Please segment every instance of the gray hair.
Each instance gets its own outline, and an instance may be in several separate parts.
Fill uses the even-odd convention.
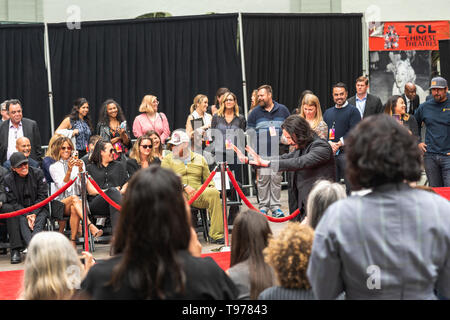
[[[318,180],[314,185],[312,189],[309,194],[306,207],[307,213],[307,217],[309,225],[314,229],[316,228],[319,222],[327,208],[333,203],[337,201],[346,197],[345,189],[342,185],[338,183],[334,183],[327,180]]]

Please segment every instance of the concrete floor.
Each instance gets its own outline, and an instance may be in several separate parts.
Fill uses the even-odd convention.
[[[8,248],[8,253],[5,255],[0,255],[0,271],[19,270],[24,270],[24,260],[26,255],[22,254],[23,261],[19,264],[10,264],[10,254]],[[93,253],[94,258],[98,260],[101,259],[106,259],[110,257],[110,245],[107,243],[95,243],[95,250]],[[220,250],[226,250],[223,245],[213,244],[207,243],[204,239],[202,233],[198,232],[198,238],[202,246],[202,253],[209,253],[214,252]],[[284,228],[287,223],[288,222],[276,223],[268,221],[270,226],[275,237],[278,232]],[[288,201],[287,190],[282,190],[281,195],[282,210],[286,213],[289,211],[287,207]],[[255,196],[248,198],[252,204],[254,204],[256,208],[257,201]],[[80,255],[83,250],[83,244],[78,244],[78,252]],[[248,209],[244,203],[241,208],[241,211]],[[229,244],[231,247],[231,229],[230,227],[229,240]]]

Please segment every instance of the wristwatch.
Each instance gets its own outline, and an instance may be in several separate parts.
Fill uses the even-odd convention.
[[[188,185],[187,184],[183,184],[183,191]]]

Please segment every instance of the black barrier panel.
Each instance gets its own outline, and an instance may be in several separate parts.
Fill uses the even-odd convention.
[[[30,119],[37,121],[41,136],[41,142],[45,145],[50,136],[50,126],[47,73],[45,64],[44,49],[44,24],[27,24],[25,25],[15,24],[13,25],[0,25],[0,102],[9,99],[19,99],[23,105],[23,116]]]
[[[450,40],[440,40],[439,43],[440,60],[441,76],[445,78],[448,82],[450,79]]]
[[[172,131],[177,128],[184,128],[194,96],[200,93],[207,95],[212,105],[216,90],[224,85],[234,91],[240,100],[242,96],[241,68],[237,48],[237,14],[226,14],[189,17],[181,17],[80,23],[80,29],[69,29],[66,24],[48,24],[55,110],[55,125],[57,126],[70,111],[74,100],[78,97],[85,97],[90,103],[91,119],[95,125],[102,102],[109,98],[115,99],[123,108],[130,127],[135,117],[139,114],[138,109],[144,95],[151,94],[157,96],[160,102],[158,111],[166,114]]]
[[[272,85],[274,100],[287,106],[291,111],[298,106],[298,101],[302,91],[308,89],[313,91],[319,98],[323,110],[332,105],[331,86],[338,81],[346,83],[349,89],[349,97],[355,94],[355,79],[362,74],[362,26],[361,22],[362,14],[242,14],[243,26],[245,61],[248,96],[255,89],[264,84]]]

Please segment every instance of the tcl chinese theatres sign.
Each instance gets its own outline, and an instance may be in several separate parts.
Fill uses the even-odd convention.
[[[450,26],[449,21],[433,21],[431,22],[377,22],[369,24],[369,47],[370,51],[389,51],[402,50],[406,51],[411,50],[439,50],[439,40],[448,39],[450,38]]]

